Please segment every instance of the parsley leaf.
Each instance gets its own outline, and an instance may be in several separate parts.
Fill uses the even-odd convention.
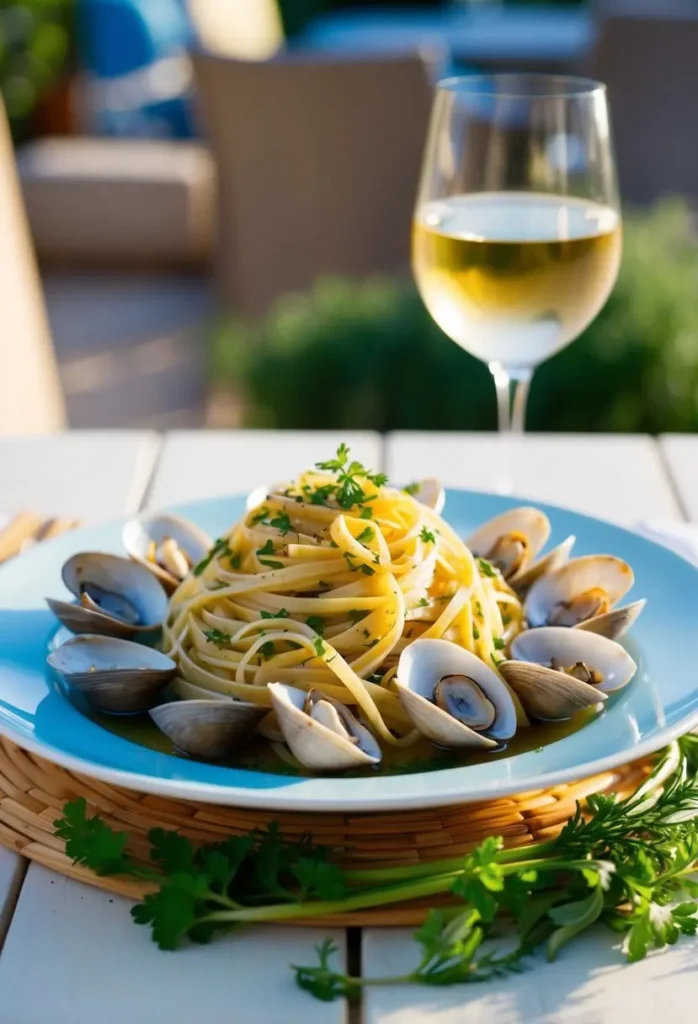
[[[311,616],[306,619],[306,624],[320,636],[324,635],[326,626],[324,619],[319,616]]]
[[[369,526],[364,529],[356,538],[357,542],[364,544],[369,541],[373,539],[374,533],[373,528]]]
[[[204,635],[208,641],[217,645],[221,645],[230,644],[232,637],[230,634],[225,633],[215,627],[214,629],[203,630]]]
[[[231,555],[230,560],[230,564],[232,569],[236,571],[239,570],[241,563],[241,553],[236,553]]]
[[[423,597],[419,600],[418,605],[420,607],[428,607],[429,603],[428,599],[425,597]]]
[[[315,639],[314,644],[313,644],[315,652],[318,657],[322,657],[325,653],[325,646],[321,638],[319,637]]]
[[[275,652],[275,647],[273,641],[267,641],[259,647],[259,651],[260,655],[266,660],[267,660],[274,656]]]
[[[414,496],[418,492],[420,488],[420,484],[417,482],[413,482],[403,487],[402,491],[410,496]]]
[[[436,539],[435,534],[431,531],[428,530],[426,526],[424,526],[421,531],[419,536],[421,540],[425,543],[435,543]]]
[[[273,569],[280,569],[284,568],[284,564],[277,560],[271,560],[259,557],[260,555],[275,554],[276,552],[273,544],[271,538],[269,538],[264,545],[264,546],[256,551],[259,562],[263,565]]]
[[[282,608],[277,611],[272,611],[260,610],[260,618],[266,619],[289,618],[289,612],[284,608]]]
[[[363,563],[360,568],[360,572],[367,576],[373,576],[376,571],[369,566]]]
[[[269,520],[269,525],[274,528],[278,529],[284,536],[293,529],[289,515],[285,511],[279,513],[273,518]]]
[[[361,610],[355,609],[351,609],[348,613],[348,617],[351,622],[355,624],[365,618],[368,612]]]
[[[372,509],[367,505],[362,508],[359,517],[361,519],[371,519],[373,514]]]
[[[204,558],[194,568],[192,573],[196,576],[200,576],[210,564],[213,559],[221,555],[232,555],[227,538],[219,538],[214,543],[212,547]]]
[[[496,571],[490,562],[483,558],[478,558],[477,561],[480,571],[484,576],[493,578],[497,575]]]
[[[267,506],[263,506],[253,514],[252,514],[250,518],[250,522],[252,525],[256,525],[263,521],[269,514],[269,510]]]
[[[493,639],[493,645],[496,650],[500,650],[504,649],[505,645],[505,641],[500,637],[495,636]]]

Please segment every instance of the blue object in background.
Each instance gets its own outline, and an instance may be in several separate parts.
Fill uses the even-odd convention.
[[[85,69],[87,101],[92,130],[100,134],[127,136],[189,137],[193,134],[191,65],[187,51],[193,41],[193,32],[182,0],[78,0],[78,55],[81,66]]]

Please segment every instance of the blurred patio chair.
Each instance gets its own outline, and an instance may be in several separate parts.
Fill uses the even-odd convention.
[[[658,13],[649,15],[626,1],[620,4],[607,3],[601,12],[597,44],[592,60],[592,74],[608,85],[618,162],[621,193],[624,200],[644,205],[663,195],[677,194],[698,200],[698,110],[695,103],[698,89],[698,8],[671,0]]]
[[[260,63],[226,60],[207,54],[197,54],[194,61],[202,112],[217,165],[219,185],[217,279],[220,299],[228,310],[245,315],[260,315],[281,293],[307,289],[319,274],[357,276],[405,271],[408,267],[410,222],[431,100],[429,66],[417,55],[380,58],[316,60],[297,55]]]
[[[10,136],[4,109],[0,102],[0,235],[2,242],[0,253],[0,308],[2,312],[2,330],[0,334],[0,435],[23,433],[43,433],[61,429],[65,424],[65,410],[37,266],[21,197]]]

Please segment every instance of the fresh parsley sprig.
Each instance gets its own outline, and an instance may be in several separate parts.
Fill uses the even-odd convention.
[[[403,977],[361,979],[332,968],[334,947],[328,939],[317,948],[318,963],[293,967],[298,985],[321,1000],[356,996],[363,986],[399,982],[438,986],[481,981],[522,969],[525,959],[542,947],[553,960],[562,948],[599,921],[625,936],[626,957],[632,961],[698,930],[698,884],[690,877],[698,865],[698,737],[689,736],[668,748],[649,779],[632,795],[622,800],[612,795],[591,796],[555,839],[506,850],[500,838],[489,837],[467,856],[431,863],[341,872],[310,840],[289,844],[275,828],[196,848],[181,834],[152,830],[150,864],[144,867],[129,856],[127,833],[115,831],[98,817],[88,817],[84,799],[67,804],[56,828],[70,858],[102,874],[122,874],[154,882],[158,888],[131,912],[138,923],[150,925],[154,940],[164,949],[174,949],[185,937],[207,943],[217,932],[247,923],[327,916],[449,893],[459,901],[456,906],[431,911],[414,936],[422,952],[413,970]],[[508,952],[483,948],[501,917],[514,921],[517,944]],[[325,655],[325,644],[319,636],[313,641],[317,657]]]
[[[355,460],[349,461],[350,450],[345,443],[341,443],[337,449],[336,458],[316,463],[318,469],[336,474],[337,483],[328,494],[327,488],[331,485],[323,485],[325,501],[332,492],[339,507],[346,510],[369,500],[360,482],[361,478],[372,482],[377,488],[385,485],[388,479],[386,475],[381,473],[374,473],[368,470],[359,462]]]

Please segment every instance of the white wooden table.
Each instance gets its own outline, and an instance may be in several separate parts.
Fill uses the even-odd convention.
[[[524,975],[488,985],[434,990],[399,987],[368,989],[360,1009],[317,1002],[295,987],[287,964],[314,962],[312,947],[329,929],[270,928],[228,937],[206,947],[191,947],[176,954],[158,952],[145,930],[130,923],[128,902],[64,878],[0,848],[0,1024],[257,1024],[539,1024],[611,1024],[624,1019],[639,1024],[679,1020],[698,1002],[697,944],[689,941],[626,968],[609,932],[594,934],[566,949],[553,967],[538,962]],[[208,496],[208,479],[225,479],[227,491],[243,490],[325,457],[343,438],[359,458],[399,480],[437,473],[449,485],[494,490],[498,484],[497,438],[480,434],[398,434],[393,436],[247,432],[156,435],[144,432],[70,434],[44,439],[0,439],[0,514],[26,508],[94,521],[140,508]],[[523,440],[514,458],[514,492],[532,499],[549,500],[627,524],[651,518],[698,518],[698,437],[580,436],[535,435]],[[348,942],[365,975],[398,974],[413,965],[415,950],[408,931],[368,929]],[[334,934],[345,956],[346,935]]]

